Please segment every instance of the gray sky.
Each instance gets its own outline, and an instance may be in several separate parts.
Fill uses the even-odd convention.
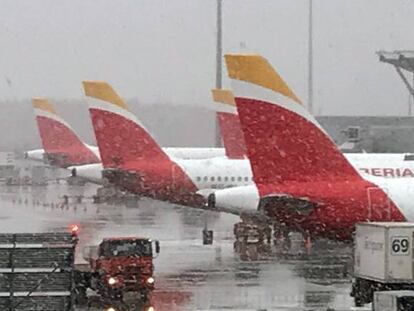
[[[209,0],[30,0],[0,0],[0,100],[45,96],[57,98],[81,98],[82,94],[80,81],[84,79],[106,79],[116,87],[124,98],[136,97],[145,102],[166,102],[208,106],[210,102],[210,88],[214,85],[215,41],[215,0]],[[392,67],[379,63],[375,50],[414,49],[410,42],[414,21],[414,2],[406,0],[314,0],[315,111],[321,114],[370,115],[404,115],[407,110],[408,94]],[[307,0],[224,0],[224,52],[258,52],[266,56],[285,78],[301,98],[307,99]]]

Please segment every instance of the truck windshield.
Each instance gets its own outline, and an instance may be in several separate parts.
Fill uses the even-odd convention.
[[[101,256],[108,257],[131,256],[152,256],[152,250],[151,243],[145,240],[125,241],[120,240],[118,241],[110,241],[102,243],[100,253]]]

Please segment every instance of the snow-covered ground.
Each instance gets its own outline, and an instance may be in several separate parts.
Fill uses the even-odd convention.
[[[157,289],[154,294],[153,303],[157,310],[253,310],[261,309],[274,310],[325,310],[330,306],[338,310],[351,309],[352,300],[349,296],[350,286],[348,279],[330,278],[329,265],[320,270],[321,263],[316,256],[308,261],[289,261],[274,257],[258,261],[242,261],[233,250],[233,224],[239,220],[234,216],[200,211],[145,199],[141,200],[138,208],[127,208],[123,206],[105,205],[94,205],[86,198],[83,203],[70,203],[68,207],[60,208],[64,193],[73,196],[82,194],[89,198],[94,192],[95,186],[73,187],[61,184],[44,187],[0,187],[1,206],[0,210],[1,232],[30,232],[66,230],[70,224],[76,223],[80,225],[80,249],[85,245],[97,243],[104,237],[132,235],[150,237],[161,242],[161,253],[155,261]],[[210,229],[214,230],[214,244],[210,246],[202,246],[201,233],[206,221]],[[76,260],[81,261],[81,251]],[[323,249],[314,253],[323,253]]]

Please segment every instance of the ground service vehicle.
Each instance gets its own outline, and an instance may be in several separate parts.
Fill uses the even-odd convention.
[[[153,261],[154,253],[158,254],[160,250],[159,242],[147,238],[129,237],[122,237],[118,238],[105,238],[98,246],[86,247],[83,254],[87,264],[77,264],[75,273],[76,287],[80,301],[86,296],[86,290],[90,288],[98,293],[101,297],[111,299],[122,299],[125,292],[135,292],[142,301],[146,301],[154,288],[153,265]]]
[[[356,226],[354,264],[354,278],[351,295],[354,297],[355,305],[360,306],[373,301],[374,292],[378,291],[397,290],[414,290],[413,242],[414,228],[414,223],[388,222],[374,222],[370,223],[361,223]]]

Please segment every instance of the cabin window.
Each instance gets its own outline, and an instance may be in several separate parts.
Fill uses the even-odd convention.
[[[218,178],[217,176],[217,181],[220,182],[221,182],[221,176],[219,176]]]
[[[215,181],[215,177],[213,175],[211,178],[210,176],[210,181],[213,182]]]
[[[245,182],[248,182],[250,180],[248,179],[250,178],[246,177],[244,178]]]
[[[225,183],[226,182],[228,181],[228,177],[226,175],[224,178]]]
[[[198,176],[197,179],[197,181],[201,181],[201,177]]]
[[[208,177],[206,175],[204,178],[205,183],[206,182],[208,181]]]
[[[231,181],[234,182],[235,181],[235,177],[231,177]]]
[[[242,177],[238,177],[238,181],[241,182],[242,181]]]

